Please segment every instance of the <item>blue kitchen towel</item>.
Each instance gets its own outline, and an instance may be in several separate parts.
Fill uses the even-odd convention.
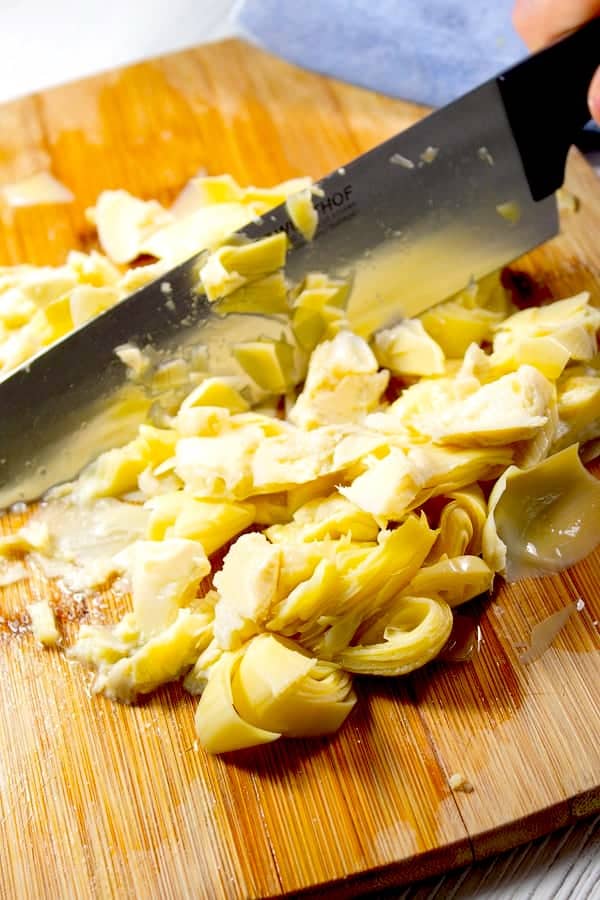
[[[443,105],[526,56],[527,50],[514,31],[511,22],[512,0],[368,0],[244,0],[236,12],[236,28],[242,35],[280,56],[307,68],[394,96],[433,106]]]

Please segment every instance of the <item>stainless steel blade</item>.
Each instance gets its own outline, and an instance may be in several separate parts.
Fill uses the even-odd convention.
[[[534,203],[496,80],[491,81],[325,178],[321,183],[324,195],[315,202],[321,220],[315,241],[307,245],[293,228],[284,206],[243,230],[250,238],[259,238],[284,228],[292,243],[286,271],[295,280],[315,269],[352,278],[349,314],[356,329],[366,334],[403,315],[414,315],[463,288],[468,283],[504,265],[558,232],[555,198]],[[228,353],[242,321],[245,334],[265,335],[265,319],[258,316],[217,318],[205,298],[197,294],[197,256],[160,279],[171,286],[167,296],[158,281],[147,286],[23,366],[0,384],[0,508],[40,496],[49,486],[73,477],[102,450],[127,442],[147,414],[150,403],[127,379],[127,371],[113,351],[125,341],[156,348],[165,359],[170,355],[189,356],[197,344],[207,345],[209,370],[223,373],[236,366]],[[518,221],[508,222],[497,210],[503,203],[518,211]],[[121,403],[119,416],[110,412]]]

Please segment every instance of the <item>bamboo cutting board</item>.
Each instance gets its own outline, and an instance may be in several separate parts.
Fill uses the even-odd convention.
[[[600,729],[595,691],[599,682],[600,552],[561,576],[499,589],[491,601],[468,612],[481,627],[481,649],[466,663],[435,663],[409,679],[358,683],[359,703],[341,732],[331,739],[281,742],[227,758],[209,758],[194,744],[194,701],[174,685],[130,709],[89,696],[86,677],[59,653],[38,648],[24,626],[24,605],[50,590],[68,641],[79,619],[114,620],[119,601],[107,594],[67,602],[38,578],[0,589],[0,817],[2,832],[0,898],[246,898],[306,890],[322,897],[355,897],[359,892],[423,877],[515,845],[594,812],[600,805]],[[243,183],[267,184],[306,173],[318,178],[416,120],[424,110],[301,71],[237,41],[227,41],[62,87],[0,107],[0,185],[47,168],[73,191],[77,200],[70,205],[16,210],[0,207],[0,263],[60,263],[70,247],[89,247],[92,235],[82,213],[102,189],[121,187],[168,203],[187,179],[203,167],[210,174],[229,172]],[[517,266],[557,298],[587,287],[597,292],[600,279],[600,185],[576,154],[570,164],[569,186],[581,199],[581,211],[564,217],[564,234]],[[574,611],[548,651],[528,666],[519,662],[520,646],[527,645],[533,625],[581,597],[586,606]],[[459,771],[474,785],[473,793],[451,793],[446,779]],[[19,516],[0,520],[2,531],[17,527]]]

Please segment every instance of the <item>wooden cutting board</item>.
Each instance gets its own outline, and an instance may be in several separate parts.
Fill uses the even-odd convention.
[[[562,576],[498,589],[491,601],[469,611],[481,630],[481,646],[468,662],[435,664],[407,679],[358,682],[359,704],[340,733],[331,739],[281,742],[227,758],[208,758],[193,740],[194,701],[174,685],[130,709],[89,695],[85,673],[67,663],[60,652],[40,649],[26,630],[23,606],[33,598],[50,591],[68,641],[79,618],[114,619],[118,603],[108,594],[68,603],[38,577],[0,589],[0,817],[2,828],[0,896],[43,898],[255,898],[306,889],[318,896],[343,897],[432,874],[509,847],[594,812],[600,805],[600,730],[596,694],[600,673],[598,640],[600,556],[599,552]],[[0,211],[0,263],[60,263],[69,247],[89,247],[92,235],[82,213],[102,189],[121,187],[168,203],[188,178],[203,168],[210,174],[229,172],[242,182],[266,185],[301,173],[319,177],[416,120],[424,110],[302,71],[237,41],[227,41],[62,87],[0,107],[0,184],[46,169],[74,191],[72,205]],[[579,213],[564,216],[564,234],[517,266],[559,298],[586,287],[598,292],[600,185],[577,154],[570,161],[569,187],[582,199]],[[532,626],[581,597],[586,605],[572,614],[549,650],[529,666],[519,662],[520,646],[528,644]],[[473,793],[452,793],[446,779],[459,771],[473,784]],[[20,524],[15,516],[0,521],[5,532]]]

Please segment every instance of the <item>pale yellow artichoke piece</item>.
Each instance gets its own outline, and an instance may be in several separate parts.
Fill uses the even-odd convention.
[[[288,490],[287,495],[287,505],[289,512],[288,521],[300,507],[314,500],[323,499],[331,495],[340,480],[337,471],[326,475],[318,476],[305,484],[301,484]]]
[[[281,566],[281,547],[269,543],[264,535],[257,533],[249,533],[238,538],[226,555],[222,568],[214,577],[214,584],[220,596],[215,611],[214,635],[222,649],[236,649],[242,642],[258,632],[268,619],[277,595]]]
[[[344,331],[334,339],[320,346],[315,352],[311,361],[312,365],[308,372],[307,382],[314,387],[327,385],[331,386],[334,381],[348,374],[363,375],[377,374],[378,366],[376,358],[365,340],[349,331]]]
[[[259,718],[264,715],[266,707],[283,695],[314,668],[316,660],[304,651],[295,647],[291,642],[274,635],[260,634],[250,640],[245,646],[233,684],[233,694],[236,707],[245,718]],[[268,730],[284,731],[283,729],[269,726]],[[238,703],[239,694],[245,695],[242,702]],[[247,663],[242,666],[244,659]]]
[[[331,593],[326,607],[322,609],[314,627],[304,630],[301,637],[302,644],[321,659],[334,659],[352,640],[361,623],[370,618],[406,587],[423,563],[430,551],[437,533],[430,529],[424,516],[418,518],[412,514],[396,530],[380,532],[376,546],[363,549],[350,549],[333,557],[341,579],[341,588]]]
[[[168,359],[158,364],[151,373],[151,377],[147,379],[149,388],[154,396],[159,395],[163,407],[175,411],[179,408],[180,400],[174,400],[178,393],[189,390],[190,382],[190,368],[188,363],[180,356],[179,358]],[[167,405],[164,400],[168,396],[173,397],[172,401]]]
[[[173,456],[177,444],[178,436],[175,430],[168,428],[160,428],[145,424],[141,424],[139,430],[139,438],[144,441],[149,459],[155,465],[165,462]]]
[[[16,266],[3,269],[4,274],[0,279],[0,295],[5,295],[7,291],[16,288],[39,309],[43,309],[50,303],[63,297],[79,282],[78,273],[74,271],[68,266],[55,267],[45,266]]]
[[[547,422],[530,438],[513,444],[513,461],[515,465],[524,468],[535,465],[544,459],[549,455],[550,449],[557,436],[559,427],[559,421],[556,388],[552,385],[546,412]]]
[[[207,684],[213,669],[216,664],[226,652],[221,648],[213,637],[200,653],[193,666],[186,675],[183,682],[183,686],[186,691],[194,696],[200,696],[203,692]],[[212,593],[218,599],[215,591],[206,595],[208,598]]]
[[[173,221],[158,229],[140,241],[140,252],[168,261],[169,265],[173,266],[188,259],[205,249],[212,250],[256,217],[250,208],[238,202],[228,202],[196,210],[185,217]]]
[[[335,279],[330,279],[324,275],[321,281],[315,272],[305,277],[303,284],[291,293],[293,310],[303,309],[307,311],[320,312],[327,310],[337,310],[339,315],[344,315],[350,292],[350,286],[348,282]]]
[[[181,410],[199,406],[222,407],[232,413],[247,412],[250,406],[238,389],[239,381],[232,376],[213,376],[205,379],[185,397],[181,405]]]
[[[229,429],[230,423],[230,411],[223,407],[199,407],[195,406],[185,407],[181,406],[174,419],[174,426],[180,437],[214,437]]]
[[[80,626],[76,641],[71,648],[67,650],[67,657],[74,659],[104,675],[114,663],[132,654],[140,645],[140,634],[139,627],[132,613],[127,613],[114,625],[109,626],[84,623]]]
[[[463,377],[446,377],[427,379],[422,379],[404,390],[398,398],[382,413],[369,416],[365,421],[366,426],[387,433],[408,434],[411,443],[416,440],[425,441],[428,436],[422,432],[424,416],[429,416],[432,420],[437,418],[439,414],[455,407],[477,392],[482,387],[478,379],[470,374]]]
[[[284,394],[295,382],[295,355],[293,346],[285,340],[264,339],[256,341],[250,341],[237,344],[233,349],[233,355],[242,368],[258,386],[269,393],[278,394]]]
[[[242,202],[243,196],[243,190],[229,173],[215,176],[200,176],[190,179],[186,184],[172,205],[171,212],[178,218],[188,217],[199,209],[233,203]]]
[[[366,341],[349,331],[341,331],[332,339],[317,346],[310,359],[304,387],[287,418],[301,428],[308,429],[327,424],[359,422],[377,407],[388,384],[389,372],[383,371],[379,372],[376,358]]]
[[[118,556],[117,561],[129,575],[132,592],[134,617],[139,626],[142,639],[147,640],[160,634],[174,622],[181,608],[187,606],[195,596],[201,580],[210,573],[210,565],[202,545],[195,541],[178,538],[167,538],[159,541],[137,541]]]
[[[212,638],[212,610],[209,606],[197,612],[187,608],[180,609],[174,622],[167,628],[144,643],[139,643],[139,636],[128,622],[130,634],[124,640],[118,635],[112,636],[109,628],[98,626],[82,626],[77,641],[68,652],[68,656],[97,670],[93,686],[94,693],[102,693],[111,699],[132,703],[137,695],[151,692],[161,685],[178,679],[189,669]]]
[[[374,460],[363,474],[359,475],[349,486],[340,486],[339,490],[341,494],[359,508],[372,515],[386,519],[399,519],[414,503],[416,496],[424,484],[424,479],[403,450],[392,447],[383,459]]]
[[[441,349],[445,356],[451,359],[462,358],[467,349],[472,343],[479,344],[492,339],[494,327],[502,318],[502,314],[483,308],[466,308],[461,303],[451,300],[438,305],[420,315],[420,319],[425,330]]]
[[[311,352],[321,340],[333,338],[346,323],[344,310],[348,300],[350,287],[348,282],[329,278],[321,273],[309,273],[295,293],[292,292],[293,301],[292,326],[295,338],[304,350]]]
[[[489,359],[490,374],[496,377],[510,371],[515,371],[522,365],[533,366],[547,378],[553,381],[559,378],[570,358],[569,350],[552,336],[528,337],[520,337],[516,336],[514,340],[494,352]]]
[[[321,310],[328,306],[342,310],[346,308],[350,292],[350,283],[346,280],[333,278],[321,272],[310,272],[295,292],[293,304],[295,308],[303,308],[315,310]]]
[[[138,437],[123,447],[108,451],[100,456],[83,475],[79,482],[78,493],[88,499],[111,496],[117,497],[132,491],[137,487],[138,477],[147,468],[149,461],[147,447],[144,441]]]
[[[249,723],[236,711],[232,690],[232,680],[240,661],[240,653],[226,652],[214,666],[202,695],[195,714],[195,723],[196,733],[201,744],[208,753],[215,754],[238,750],[271,742],[281,737],[280,733],[265,730]]]
[[[339,439],[339,434],[323,429],[316,429],[311,432],[303,432],[295,429],[287,433],[276,435],[262,440],[255,449],[252,461],[252,472],[253,490],[258,493],[272,493],[300,485],[309,484],[319,477],[328,475],[343,468],[335,465],[334,458],[336,444]]]
[[[246,283],[221,300],[215,301],[215,311],[220,314],[240,313],[244,314],[253,313],[261,315],[280,315],[288,313],[288,293],[287,286],[283,272],[277,272]]]
[[[407,319],[390,328],[380,330],[375,334],[373,342],[374,351],[380,366],[389,369],[394,376],[426,376],[443,374],[445,370],[445,357],[442,348],[425,330],[421,321],[417,319]]]
[[[310,579],[321,561],[334,557],[340,544],[336,541],[316,541],[303,543],[286,543],[278,544],[280,554],[281,564],[276,594],[276,598],[278,602],[283,600],[299,585]]]
[[[269,414],[262,412],[257,408],[246,413],[242,413],[231,417],[230,424],[232,430],[236,430],[241,433],[249,426],[257,427],[262,431],[263,437],[267,438],[279,436],[289,436],[295,432],[295,428],[285,421],[278,417],[276,412]]]
[[[548,422],[549,409],[554,399],[553,385],[536,369],[530,366],[521,366],[516,372],[508,374],[493,382],[484,385],[465,399],[449,406],[446,410],[436,410],[435,415],[425,412],[415,417],[414,422],[417,429],[438,443],[462,446],[483,446],[504,445],[533,438]]]
[[[91,285],[79,285],[72,290],[68,299],[72,324],[76,327],[115,305],[121,298],[121,292],[116,288],[111,286],[101,287],[95,287]]]
[[[188,218],[198,210],[208,207],[211,212],[224,205],[241,204],[251,215],[260,215],[284,202],[289,194],[310,187],[312,180],[308,177],[296,178],[268,188],[250,186],[242,187],[228,174],[214,176],[201,176],[191,179],[184,187],[172,205],[171,211],[177,219]]]
[[[175,453],[175,471],[190,493],[201,498],[228,499],[245,499],[253,490],[253,477],[252,466],[256,451],[261,443],[266,443],[264,433],[258,425],[249,425],[238,431],[230,430],[213,436],[183,437],[177,443]]]
[[[515,311],[510,293],[503,284],[502,270],[498,270],[476,281],[472,281],[466,288],[456,294],[452,299],[468,309],[486,309],[498,313],[503,319]]]
[[[230,294],[248,281],[263,277],[279,270],[284,267],[287,248],[287,238],[283,232],[269,237],[237,246],[224,246],[213,252],[200,270],[200,277],[203,289],[209,301],[213,302]]]
[[[300,347],[309,352],[313,350],[316,346],[323,338],[327,329],[327,323],[321,311],[322,310],[313,310],[300,307],[294,310],[292,316],[292,327],[294,335]]]
[[[442,348],[448,359],[461,359],[472,343],[479,344],[492,339],[495,326],[514,310],[509,294],[502,284],[500,274],[496,272],[473,283],[450,299],[426,311],[419,317],[428,333]]]
[[[511,225],[515,225],[521,220],[522,212],[520,205],[513,201],[509,201],[497,205],[496,208],[497,213]]]
[[[311,187],[312,181],[309,177],[304,177],[293,178],[269,188],[250,186],[242,188],[242,199],[244,203],[251,204],[257,211],[261,215],[270,209],[283,203],[288,197],[301,191]]]
[[[284,525],[274,525],[265,532],[271,542],[283,542],[310,541],[339,538],[348,535],[352,541],[375,541],[379,532],[379,526],[373,517],[336,492],[328,497],[309,501],[294,512],[292,522]]]
[[[472,484],[459,491],[455,491],[448,495],[448,500],[441,513],[438,526],[439,533],[429,558],[432,562],[444,556],[451,558],[465,554],[478,555],[481,551],[481,542],[483,530],[487,516],[487,503],[482,490],[478,484]]]
[[[114,263],[129,263],[138,257],[142,251],[141,246],[151,233],[172,222],[172,216],[156,201],[143,201],[122,190],[108,190],[101,193],[96,202],[95,207],[86,211],[87,218],[96,227],[102,249]]]
[[[74,323],[71,307],[70,298],[66,296],[50,302],[43,310],[38,312],[32,321],[32,323],[38,332],[42,345],[45,346],[52,343],[73,329]]]
[[[37,311],[37,307],[35,303],[27,297],[23,290],[17,287],[11,287],[0,294],[0,322],[8,330],[17,329],[27,324]]]
[[[83,473],[76,485],[76,494],[86,501],[94,498],[127,494],[137,488],[139,475],[150,465],[156,466],[171,457],[175,450],[177,433],[169,429],[158,429],[151,426],[141,425],[138,436],[124,446],[105,452]],[[124,421],[129,405],[126,397],[118,411]],[[137,395],[133,393],[130,402],[132,412],[141,403]]]
[[[115,354],[126,367],[128,371],[128,376],[133,380],[140,381],[150,368],[152,361],[149,354],[144,352],[134,343],[129,342],[118,346],[114,350]]]
[[[513,448],[500,446],[467,448],[449,447],[439,447],[431,445],[419,445],[411,448],[408,454],[414,465],[424,474],[426,490],[432,490],[431,495],[447,494],[460,489],[476,481],[488,481],[497,477],[513,458]]]
[[[292,315],[292,329],[295,337],[301,347],[308,352],[312,351],[321,340],[335,336],[346,321],[343,311],[337,307],[325,305],[316,310],[301,305],[295,308]]]
[[[165,275],[169,268],[168,262],[163,261],[159,261],[154,263],[150,264],[136,266],[127,270],[120,280],[118,286],[125,296],[136,291]],[[170,291],[165,292],[165,305],[170,302]],[[169,281],[165,281],[161,283],[171,288]]]
[[[442,558],[430,565],[424,565],[412,580],[406,589],[406,593],[413,596],[439,597],[451,607],[457,606],[491,590],[493,582],[494,573],[481,557],[470,555],[460,555],[453,558]]]
[[[292,737],[306,737],[335,732],[341,726],[356,702],[350,677],[335,664],[322,662],[308,655],[296,645],[279,637],[264,634],[253,638],[246,647],[232,680],[232,692],[235,708],[245,720],[260,728]]]
[[[598,523],[600,519],[600,481],[587,472],[580,460],[577,445],[572,445],[529,469],[522,470],[511,466],[496,483],[489,498],[489,514],[483,534],[483,557],[493,570],[500,572],[510,583],[526,577],[537,577],[563,570],[588,555],[597,546],[599,538]]]
[[[93,249],[89,254],[73,250],[68,253],[66,265],[76,276],[79,284],[97,287],[116,287],[122,276],[120,269],[116,266],[105,256]]]
[[[558,383],[558,414],[559,420],[552,452],[556,452],[574,443],[582,444],[600,437],[600,375],[592,372],[567,369]]]
[[[338,487],[341,493],[362,509],[377,517],[398,520],[409,510],[420,505],[432,496],[447,493],[479,480],[487,480],[498,476],[504,467],[512,461],[513,456],[511,448],[497,447],[469,448],[464,450],[452,447],[437,447],[424,445],[412,447],[407,451],[392,447],[388,455],[370,462],[368,468],[347,487]]]
[[[473,522],[467,511],[458,504],[454,502],[446,505],[442,513],[439,524],[440,532],[432,553],[438,559],[443,556],[452,557],[460,556],[466,552],[473,538]]]
[[[331,599],[344,588],[335,562],[327,559],[321,559],[314,567],[312,574],[294,586],[283,600],[274,607],[267,625],[269,631],[293,635],[304,631],[306,623],[319,618],[331,605]]]
[[[34,516],[22,527],[14,533],[0,536],[0,556],[9,556],[17,554],[23,554],[32,551],[39,551],[43,553],[49,553],[53,542],[47,525],[39,519],[39,512],[38,517]]]
[[[54,612],[46,598],[27,605],[27,610],[30,616],[32,633],[35,639],[45,646],[50,647],[56,646],[60,639],[60,633],[57,627]]]
[[[223,264],[218,251],[213,251],[202,266],[199,273],[201,286],[208,300],[213,303],[226,297],[246,284],[247,279],[235,271],[229,271]]]
[[[177,491],[170,491],[152,498],[145,503],[145,508],[150,512],[148,520],[145,537],[151,541],[161,541],[167,536],[167,532],[171,529],[180,513],[190,502],[194,504],[195,500],[182,490]]]
[[[91,272],[82,273],[82,266],[70,255],[70,262],[60,267],[46,267],[24,266],[6,267],[0,275],[0,371],[8,372],[73,329],[74,322],[70,302],[70,293],[81,288],[84,293],[107,285],[100,283],[111,279],[106,273],[98,273],[102,266],[100,254],[91,255],[79,254],[82,260],[86,260]],[[105,266],[110,266],[109,260],[104,260]],[[77,321],[77,309],[73,310]]]
[[[575,296],[540,307],[532,307],[515,313],[499,325],[494,340],[494,350],[501,350],[524,338],[551,337],[558,343],[562,345],[572,359],[577,360],[591,359],[597,351],[597,333],[600,328],[600,311],[589,304],[590,296],[588,292],[583,292]]]
[[[152,498],[179,491],[182,489],[182,483],[173,473],[172,468],[175,460],[171,459],[153,469],[150,465],[138,476],[138,490],[135,494],[135,502],[146,501]]]
[[[448,604],[438,598],[403,596],[384,612],[380,620],[371,626],[360,638],[361,643],[348,647],[337,654],[334,659],[345,670],[356,673],[389,676],[403,675],[423,666],[437,656],[450,636],[453,620],[452,612]]]
[[[308,243],[313,240],[318,226],[318,214],[312,202],[312,193],[310,188],[305,188],[288,196],[286,202],[286,207],[289,217],[296,228]]]
[[[281,491],[272,493],[252,496],[252,505],[254,508],[254,522],[259,525],[268,526],[279,524],[287,523],[291,517],[291,513],[289,509],[287,495],[286,491]]]
[[[355,606],[363,607],[370,613],[369,606],[375,605],[379,606],[386,602],[392,595],[405,587],[415,575],[427,557],[438,533],[430,527],[424,514],[418,516],[411,514],[394,531],[380,531],[377,543],[361,563],[343,574],[346,582],[345,597]]]
[[[254,504],[211,501],[201,501],[189,498],[189,502],[185,504],[168,533],[169,536],[185,538],[199,542],[208,556],[212,554],[253,523],[255,515]]]

